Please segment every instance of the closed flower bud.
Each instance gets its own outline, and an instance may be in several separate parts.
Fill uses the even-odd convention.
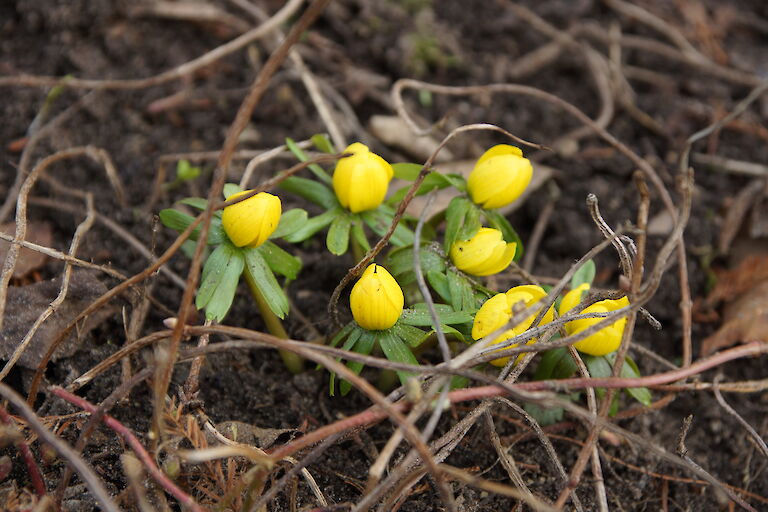
[[[476,314],[471,334],[474,340],[478,340],[506,325],[514,315],[513,310],[514,305],[522,302],[528,308],[548,295],[541,287],[533,285],[523,285],[512,288],[505,293],[500,293],[485,302]],[[494,344],[499,344],[521,334],[530,328],[538,313],[537,311],[512,328],[506,331],[492,342]],[[544,315],[539,325],[543,325],[552,321],[554,316],[554,310],[551,305]],[[490,361],[494,366],[504,367],[507,363],[510,357],[504,357]],[[533,338],[526,343],[532,344],[537,339]],[[520,354],[516,360],[517,364],[524,354]],[[510,347],[517,347],[516,343]]]
[[[404,304],[404,298],[402,290],[397,282],[385,268],[376,264],[370,264],[352,289],[350,296],[350,304],[353,316],[359,326],[368,330],[381,330],[390,328],[396,323],[402,312]]]
[[[482,227],[472,239],[465,241],[458,241],[453,244],[450,251],[451,260],[459,270],[475,276],[486,276],[498,273],[505,269],[511,263],[516,251],[516,242],[508,243],[503,240],[502,234],[499,230]]]
[[[352,156],[346,157],[339,160],[333,175],[333,187],[337,197],[342,206],[354,213],[377,208],[383,201],[387,193],[389,182],[393,175],[392,166],[381,157],[369,151],[368,147],[360,143],[353,143],[345,149],[343,153],[352,153]]]
[[[499,208],[510,203],[519,197],[531,181],[533,169],[529,160],[523,157],[520,149],[512,145],[501,144],[491,148],[479,158],[468,178],[468,187],[469,195],[475,203],[487,209]]]
[[[281,200],[276,196],[265,192],[261,192],[241,202],[225,207],[222,216],[222,225],[227,235],[234,245],[241,247],[247,246],[253,248],[257,247],[264,243],[277,228],[281,214]],[[232,199],[242,196],[250,191],[245,191],[232,195],[227,198]]]
[[[626,317],[624,317],[590,335],[584,339],[573,344],[578,351],[594,356],[602,356],[617,350],[621,342],[626,323]],[[579,313],[605,313],[615,311],[629,305],[629,301],[626,296],[616,300],[608,299],[597,302],[584,309]],[[604,318],[586,318],[571,321],[565,324],[566,332],[570,335],[579,333],[604,320]],[[580,287],[567,293],[560,305],[560,315],[564,314],[574,307],[581,301],[580,292],[575,296],[579,299],[569,299],[568,295],[578,291]],[[570,303],[565,304],[568,298]]]

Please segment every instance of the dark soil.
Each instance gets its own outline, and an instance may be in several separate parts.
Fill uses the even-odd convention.
[[[513,13],[506,3],[415,0],[355,0],[332,3],[299,46],[310,70],[348,101],[364,126],[372,115],[392,113],[387,94],[392,81],[406,76],[451,86],[516,81],[553,93],[594,117],[600,110],[599,96],[581,51],[572,48],[535,74],[516,79],[507,72],[521,57],[552,40]],[[152,210],[146,207],[162,154],[217,150],[252,79],[274,46],[258,42],[183,80],[131,91],[95,91],[87,104],[36,146],[31,163],[64,148],[89,145],[105,149],[117,166],[131,206],[120,208],[100,166],[83,158],[56,164],[48,172],[69,187],[95,193],[97,211],[120,225],[157,254],[174,240],[174,233],[156,224],[156,213],[184,196],[205,194],[213,162],[203,162],[204,177],[164,194]],[[21,0],[0,2],[0,73],[119,79],[148,77],[188,61],[238,35],[228,25],[134,16],[134,1]],[[213,423],[235,420],[263,428],[286,429],[277,444],[369,406],[364,396],[328,397],[326,372],[312,370],[294,377],[285,370],[275,352],[266,350],[210,356],[202,370],[200,399]],[[631,79],[637,107],[660,125],[664,136],[641,125],[619,104],[607,130],[653,164],[669,189],[675,191],[676,158],[686,138],[732,109],[751,87],[646,51],[624,48],[624,63],[656,73],[649,81]],[[532,270],[538,276],[558,278],[601,238],[584,205],[587,193],[597,194],[604,219],[613,226],[636,217],[637,193],[632,180],[633,164],[596,137],[586,137],[570,153],[544,152],[538,160],[558,170],[554,180],[561,193]],[[719,406],[710,392],[687,392],[661,410],[621,421],[621,425],[673,453],[684,417],[695,417],[686,442],[689,457],[723,482],[768,497],[767,460],[737,421]],[[723,52],[725,65],[764,77],[768,71],[768,4],[761,1],[646,1],[638,3],[679,29],[697,49],[712,57],[710,42]],[[729,501],[689,473],[653,458],[640,446],[602,442],[604,478],[611,510],[661,510],[663,498],[670,510],[723,510]],[[409,107],[428,120],[444,119],[447,128],[475,122],[494,123],[526,139],[548,145],[580,125],[573,118],[537,100],[500,94],[486,97],[434,96],[426,107],[409,94]],[[723,267],[727,260],[714,251],[725,214],[735,195],[754,178],[696,166],[696,187],[690,223],[685,234],[692,297],[706,296],[710,260]],[[239,149],[272,148],[288,137],[300,140],[325,130],[297,74],[281,70],[255,111]],[[309,468],[330,503],[355,503],[363,493],[374,448],[382,448],[391,434],[391,425],[385,422],[335,445]],[[332,290],[353,263],[351,256],[332,258],[317,241],[298,249],[305,268],[289,290],[292,301],[321,333],[329,329],[326,308]],[[45,88],[4,86],[0,106],[0,199],[5,197],[15,179],[20,155],[13,142],[24,137],[46,98]],[[640,35],[668,44],[664,36],[594,0],[522,2],[560,31],[588,22],[605,32],[617,22],[625,35]],[[768,162],[768,99],[749,107],[739,126],[729,125],[695,150],[752,162]],[[113,316],[85,336],[76,355],[52,363],[45,375],[51,384],[66,384],[119,348],[126,337],[120,308],[129,313],[134,303],[125,297]],[[641,321],[634,341],[675,362],[681,357],[681,320],[677,268],[670,269],[648,309],[664,326],[659,332]],[[147,267],[148,260],[99,222],[87,234],[77,256],[133,275]],[[502,483],[510,483],[490,443],[484,422],[477,423],[445,462]],[[511,451],[533,493],[555,500],[562,486],[536,438],[520,441]],[[100,428],[84,454],[115,495],[126,490],[119,456],[125,449],[111,430]],[[145,440],[152,412],[151,391],[142,384],[111,413]],[[726,395],[726,399],[764,438],[768,433],[768,392]],[[54,247],[64,252],[81,217],[31,203],[28,217],[54,225]],[[460,511],[514,510],[514,501],[456,483],[452,484]],[[545,185],[508,218],[526,242],[549,198]],[[756,359],[736,361],[699,377],[708,382],[721,372],[724,382],[765,378],[765,362]],[[449,148],[457,158],[473,158],[491,144],[503,142],[500,135],[478,132],[460,137]],[[435,488],[428,479],[415,486],[400,511],[441,510]],[[79,393],[94,404],[106,398],[122,381],[118,364]],[[226,319],[227,324],[259,330],[265,328],[243,293]],[[4,450],[13,460],[13,470],[0,486],[11,508],[11,489],[31,488],[25,468],[14,449]],[[173,312],[178,306],[182,291],[162,273],[153,278],[152,295]],[[598,286],[615,289],[619,273],[614,253],[598,256]],[[70,510],[96,510],[92,499],[75,477],[64,504]],[[77,409],[43,393],[37,403],[41,417],[70,414]],[[496,427],[503,441],[523,431],[508,410],[496,408]],[[552,438],[567,471],[573,465],[580,447],[562,438]],[[53,104],[48,120],[76,102],[86,91],[67,88]],[[588,511],[596,507],[591,471],[586,471],[577,492]],[[31,195],[65,203],[82,204],[41,182]],[[55,488],[65,463],[54,459],[42,467],[50,490]],[[436,434],[444,433],[470,410],[462,403],[443,418]],[[141,334],[158,331],[168,314],[153,306]],[[693,324],[694,355],[718,324]],[[371,139],[373,148],[392,161],[408,161],[412,156]],[[192,99],[160,112],[150,106],[182,91]],[[73,443],[85,420],[81,416],[67,425],[57,424],[61,435]],[[32,279],[51,279],[61,274],[62,264],[50,260]],[[293,314],[286,324],[291,335],[301,340],[312,335]],[[636,354],[643,375],[666,370],[654,360]],[[19,367],[6,381],[23,393],[28,375]],[[316,502],[300,480],[298,506],[306,510]],[[190,260],[179,254],[168,266],[184,278]],[[231,2],[211,2],[246,21],[253,22]],[[581,425],[557,433],[581,441],[587,431]],[[665,237],[649,237],[649,262],[653,260]],[[263,167],[263,177],[293,162],[284,158]],[[289,498],[282,493],[269,510],[289,510]],[[700,6],[708,17],[704,29],[691,21]],[[173,376],[172,391],[185,381],[187,364]],[[232,181],[238,180],[246,162],[239,160],[231,167]],[[652,217],[664,210],[657,192],[653,192]],[[766,499],[744,498],[757,509],[768,510]],[[264,0],[256,3],[273,13],[282,2]],[[352,129],[349,141],[372,136]],[[586,38],[603,55],[606,44]],[[133,359],[135,369],[144,365],[144,355]],[[121,504],[133,507],[127,491]],[[306,206],[286,196],[287,205]],[[117,282],[99,274],[108,287]]]

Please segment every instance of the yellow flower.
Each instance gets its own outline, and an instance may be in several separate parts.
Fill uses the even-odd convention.
[[[222,216],[222,225],[227,235],[234,245],[241,247],[246,246],[254,248],[263,244],[277,228],[281,214],[281,202],[278,197],[265,192],[261,192],[241,202],[225,207]],[[251,191],[243,191],[228,197],[228,199],[236,198]]]
[[[396,323],[402,313],[404,302],[403,292],[397,282],[385,268],[376,264],[371,264],[366,269],[351,291],[350,296],[350,304],[353,316],[359,326],[368,330],[381,330],[390,328]]]
[[[505,269],[511,262],[516,252],[516,242],[506,243],[503,239],[502,234],[499,230],[483,227],[478,232],[473,238],[467,241],[458,241],[453,244],[450,251],[450,257],[457,268],[469,274],[477,276],[486,276],[498,273]]]
[[[617,350],[621,342],[626,323],[626,316],[609,325],[572,345],[581,352],[594,356],[602,356]],[[605,313],[615,311],[629,305],[629,301],[626,296],[616,300],[608,299],[597,302],[584,309],[580,313]],[[571,321],[565,324],[566,332],[571,335],[581,332],[604,320],[604,318],[588,318]],[[558,313],[563,315],[578,304],[581,300],[577,293],[578,300],[568,297],[586,285],[583,285],[565,295]]]
[[[491,148],[480,157],[468,179],[468,191],[473,201],[484,208],[490,209],[502,207],[510,203],[519,197],[531,181],[533,169],[529,160],[523,157],[520,149],[511,145],[501,144]]]
[[[502,327],[508,323],[513,315],[512,309],[515,304],[523,302],[526,308],[543,299],[547,294],[541,287],[533,285],[523,285],[512,288],[505,293],[500,293],[485,302],[476,314],[471,334],[474,340],[478,340]],[[538,313],[538,311],[507,331],[493,341],[493,344],[499,344],[521,334],[530,328]],[[538,325],[544,325],[552,321],[554,316],[554,310],[551,305]],[[507,363],[510,357],[504,357],[490,361],[494,366],[504,367]],[[523,358],[523,353],[516,358],[516,363]],[[534,343],[536,339],[532,338],[527,344]],[[519,346],[515,344],[510,347]],[[505,348],[498,351],[507,350]]]
[[[385,198],[389,183],[393,175],[392,166],[381,157],[369,151],[368,147],[360,143],[353,143],[344,150],[345,153],[352,153],[354,155],[340,159],[333,174],[333,187],[340,204],[354,213],[377,208]]]

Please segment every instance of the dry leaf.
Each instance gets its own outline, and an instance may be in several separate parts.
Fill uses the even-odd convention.
[[[18,364],[33,369],[37,367],[52,342],[77,315],[107,290],[106,286],[97,279],[91,271],[75,269],[71,276],[67,297],[57,310],[41,325],[19,360]],[[5,320],[0,335],[0,358],[8,359],[42,312],[46,309],[59,293],[61,284],[61,277],[25,286],[10,287],[8,291]],[[54,360],[72,355],[80,345],[84,335],[113,313],[113,308],[103,308],[97,312],[89,316],[82,325],[66,338],[53,355]]]
[[[48,257],[41,253],[25,248],[21,248],[16,263],[13,276],[15,278],[21,278],[44,265]],[[42,222],[28,222],[27,227],[26,240],[39,245],[49,247],[52,243],[53,239],[52,230],[50,224]],[[14,235],[16,227],[15,222],[0,224],[0,231],[10,235]],[[7,253],[11,245],[10,243],[0,239],[0,261],[5,261]]]
[[[753,280],[751,289],[741,295],[735,300],[726,306],[724,314],[724,322],[718,331],[703,341],[701,349],[702,356],[708,355],[716,351],[738,343],[744,343],[754,341],[768,341],[768,280],[764,280],[755,285]]]

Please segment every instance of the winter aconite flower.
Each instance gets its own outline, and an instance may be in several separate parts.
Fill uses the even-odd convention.
[[[234,245],[241,247],[247,246],[253,248],[257,247],[264,243],[278,226],[281,214],[281,200],[276,196],[265,192],[261,192],[241,202],[225,207],[222,216],[222,225],[227,235]],[[251,191],[244,191],[227,197],[232,200]]]
[[[350,303],[353,316],[359,326],[368,330],[381,330],[388,329],[396,323],[402,312],[404,304],[403,292],[397,282],[385,268],[376,264],[371,264],[366,269],[351,291],[350,298]]]
[[[533,169],[529,160],[523,157],[521,149],[510,145],[502,144],[494,146],[485,152],[478,160],[469,176],[467,184],[470,197],[477,204],[487,209],[499,208],[510,203],[519,197],[531,181]]]
[[[485,302],[476,314],[471,334],[474,340],[478,340],[504,326],[510,321],[514,314],[512,309],[515,304],[524,303],[526,308],[531,306],[548,295],[541,287],[533,285],[523,285],[512,288],[505,293],[499,293]],[[530,328],[538,313],[538,311],[511,328],[494,340],[493,344],[498,344],[517,336]],[[554,314],[553,307],[551,306],[544,315],[539,325],[543,325],[552,321]],[[502,367],[507,364],[509,357],[504,357],[490,361],[494,365]],[[535,338],[526,342],[529,344],[534,342]],[[522,359],[521,353],[516,360]]]
[[[572,345],[581,352],[594,356],[602,356],[617,350],[620,345],[627,319],[624,317]],[[608,299],[597,302],[584,309],[580,313],[606,313],[618,310],[629,305],[629,301],[626,296],[616,300]],[[563,298],[559,311],[562,316],[581,302],[581,291],[588,289],[588,285],[583,285],[571,291]],[[604,318],[586,318],[571,321],[565,324],[565,329],[569,335],[579,333],[604,320]]]
[[[469,274],[477,276],[486,276],[498,273],[505,269],[511,263],[516,251],[516,242],[507,243],[503,239],[501,231],[483,226],[471,240],[454,242],[450,250],[450,257],[457,268]]]
[[[375,209],[382,203],[386,195],[389,183],[393,175],[393,167],[381,157],[369,151],[368,147],[361,143],[353,143],[345,149],[343,153],[352,153],[352,156],[340,159],[333,174],[333,187],[336,195],[342,206],[354,213]]]

